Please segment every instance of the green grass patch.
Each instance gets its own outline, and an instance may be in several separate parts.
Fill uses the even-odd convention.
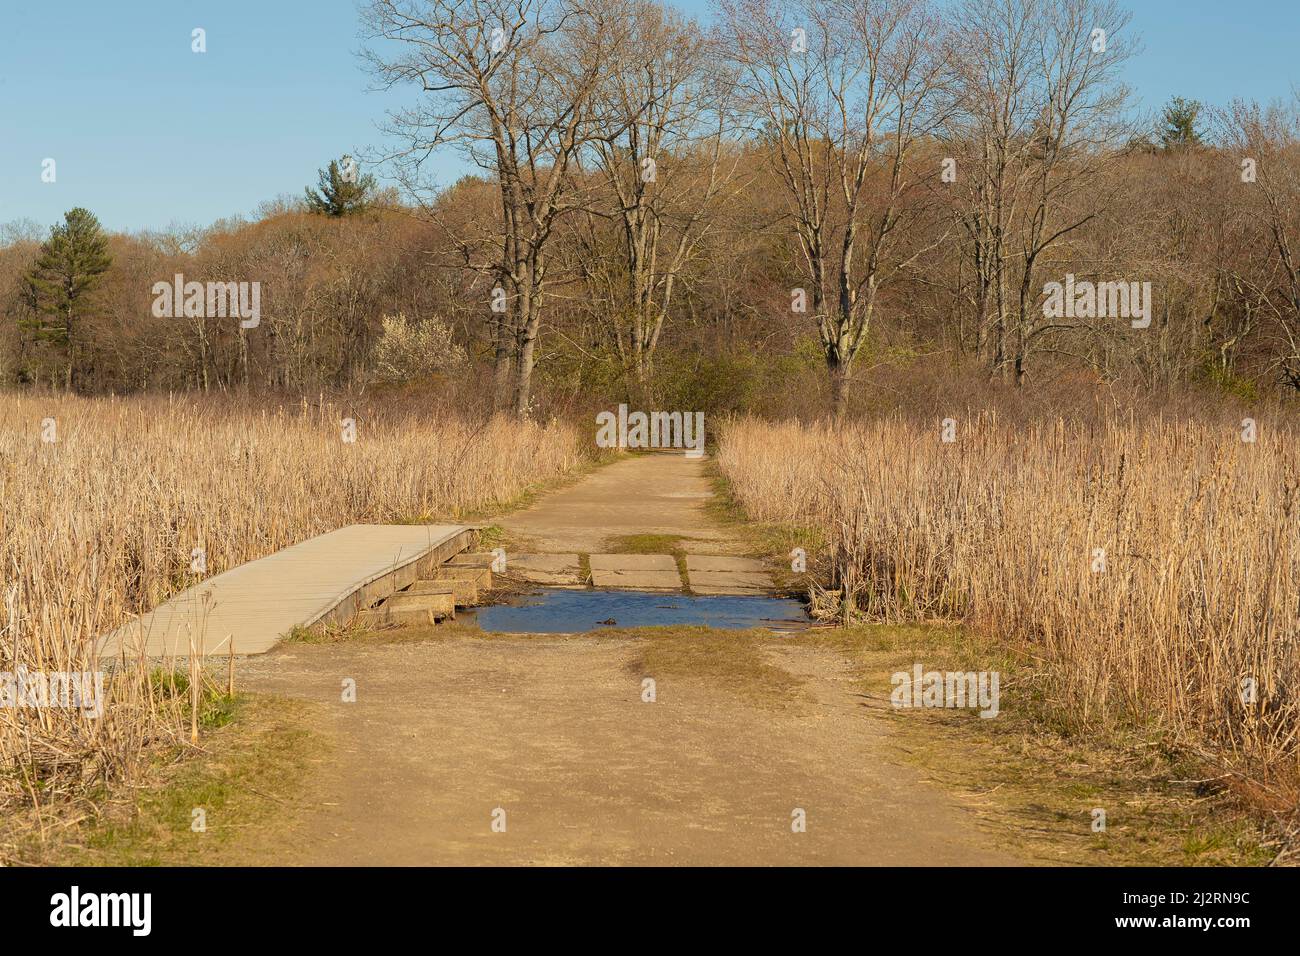
[[[611,537],[606,539],[605,546],[607,553],[624,554],[685,554],[680,543],[687,539],[684,535],[652,534],[646,533]]]
[[[347,642],[352,644],[369,645],[381,645],[441,642],[470,638],[481,638],[486,634],[476,624],[459,621],[445,621],[438,624],[407,625],[377,628],[354,627],[324,631],[314,636],[308,643],[323,645]]]
[[[638,677],[693,679],[703,681],[764,708],[781,708],[805,699],[804,681],[771,661],[768,648],[772,646],[772,635],[765,631],[723,631],[702,627],[666,627],[662,628],[613,629],[599,633],[602,638],[633,637],[641,642],[628,670]]]
[[[348,631],[347,627],[330,628],[318,626],[309,627],[297,625],[282,637],[281,644],[314,644],[330,642],[330,633],[336,631],[341,633]]]
[[[236,699],[209,681],[201,681],[199,692],[199,704],[198,724],[201,730],[210,730],[225,726],[233,720],[236,707]],[[149,681],[156,695],[178,702],[186,719],[190,717],[191,697],[191,681],[188,671],[156,668],[149,673]]]
[[[23,837],[6,841],[10,848],[17,847],[17,862],[42,865],[127,866],[234,864],[265,861],[261,855],[267,836],[285,832],[297,812],[296,803],[312,762],[326,749],[325,740],[311,728],[319,723],[318,706],[297,700],[238,694],[225,711],[227,719],[203,738],[201,750],[179,746],[158,754],[137,786],[119,790],[102,790],[92,797],[83,816],[47,828],[25,827]],[[197,830],[198,810],[202,810],[204,830]]]

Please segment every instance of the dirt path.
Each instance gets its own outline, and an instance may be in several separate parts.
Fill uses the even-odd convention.
[[[305,864],[799,864],[974,864],[1015,862],[997,852],[961,809],[884,755],[884,722],[870,715],[836,654],[809,647],[784,651],[782,664],[805,679],[793,700],[738,694],[715,679],[659,675],[653,704],[643,701],[638,639],[516,639],[438,641],[368,646],[301,646],[259,661],[254,679],[259,690],[310,697],[327,705],[337,745],[299,830],[281,846],[268,847],[268,859]],[[357,703],[341,704],[338,689],[344,676],[356,680]],[[806,812],[806,833],[791,832],[796,807]],[[495,809],[505,810],[506,832],[492,832]]]
[[[653,453],[630,457],[600,469],[573,486],[542,498],[531,507],[499,520],[507,532],[526,541],[529,549],[542,552],[599,552],[606,549],[608,539],[637,534],[681,536],[683,551],[702,554],[730,554],[742,550],[740,543],[706,512],[705,505],[714,495],[702,460],[687,459],[682,453]]]
[[[1015,863],[948,796],[887,756],[888,723],[861,692],[852,664],[839,651],[807,641],[785,644],[724,632],[692,632],[660,638],[634,632],[571,637],[485,637],[460,628],[435,629],[401,642],[290,644],[242,664],[239,679],[245,690],[308,698],[321,704],[332,755],[318,768],[295,825],[258,845],[251,862],[314,864],[802,864],[990,864]],[[610,534],[688,534],[716,552],[721,542],[736,545],[701,509],[709,490],[700,464],[678,456],[645,456],[617,463],[502,523],[551,547],[596,548]],[[341,686],[355,680],[356,702],[341,701]],[[643,700],[646,677],[654,680],[654,701]],[[497,810],[504,810],[505,832],[492,829]],[[807,829],[794,831],[801,810]]]

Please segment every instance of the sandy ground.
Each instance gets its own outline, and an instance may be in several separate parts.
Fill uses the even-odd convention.
[[[1013,864],[948,796],[886,756],[887,723],[853,681],[851,663],[831,648],[764,641],[762,655],[797,692],[782,691],[718,668],[643,675],[645,641],[638,636],[544,637],[477,637],[470,635],[401,643],[289,644],[240,666],[241,689],[308,698],[323,703],[332,755],[318,769],[294,826],[258,849],[265,862],[309,864]],[[703,553],[723,553],[739,544],[704,511],[711,491],[702,464],[679,455],[648,455],[621,461],[501,522],[513,533],[528,536],[541,551],[599,551],[608,536],[640,533],[683,534]],[[356,703],[343,703],[341,687],[348,677],[356,682]],[[644,677],[656,680],[656,701],[641,700]],[[492,829],[496,810],[504,810],[505,832]],[[794,832],[801,809],[807,830]]]
[[[240,681],[249,690],[303,696],[325,703],[333,754],[319,770],[296,827],[264,847],[266,863],[323,864],[1013,864],[951,799],[884,755],[887,726],[851,682],[848,663],[836,651],[794,645],[770,651],[772,662],[805,681],[792,700],[740,694],[714,678],[660,676],[654,702],[643,702],[637,639],[520,637],[374,645],[293,645],[249,663]],[[357,701],[341,702],[342,679],[356,680]],[[806,832],[792,832],[796,808],[805,811]],[[493,832],[493,812],[504,809],[505,832]]]
[[[608,539],[635,534],[680,535],[684,552],[700,554],[731,554],[744,550],[740,542],[724,528],[709,518],[704,506],[713,497],[712,487],[704,471],[704,461],[685,458],[683,453],[654,453],[631,457],[599,469],[575,485],[540,499],[531,507],[498,520],[511,535],[527,540],[529,551],[599,553],[607,550]]]

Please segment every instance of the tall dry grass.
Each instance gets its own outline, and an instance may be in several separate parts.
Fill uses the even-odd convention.
[[[351,522],[434,522],[501,505],[525,491],[530,484],[563,475],[589,457],[581,435],[570,426],[495,421],[476,423],[374,406],[342,409],[327,402],[267,408],[212,399],[102,399],[0,394],[0,673],[90,670],[93,639],[200,579],[190,570],[192,549],[203,548],[208,576]],[[111,682],[111,696],[100,720],[70,709],[0,707],[0,810],[21,800],[40,806],[59,796],[83,794],[97,782],[127,776],[153,743],[174,739],[181,730],[177,703],[143,673],[120,672]],[[356,419],[356,443],[343,442],[340,420]],[[45,420],[53,419],[57,442],[42,441]]]
[[[1243,442],[1237,423],[1112,416],[1010,424],[984,412],[957,421],[954,443],[941,442],[940,421],[896,418],[838,426],[736,420],[723,433],[717,460],[743,508],[756,520],[820,528],[828,544],[831,583],[866,615],[885,620],[961,619],[1018,647],[1040,662],[1044,699],[1065,721],[1093,730],[1136,721],[1224,763],[1266,803],[1294,807],[1300,773],[1300,528],[1296,432],[1273,421],[1260,421],[1256,442]],[[1247,679],[1255,681],[1255,699],[1241,693]]]

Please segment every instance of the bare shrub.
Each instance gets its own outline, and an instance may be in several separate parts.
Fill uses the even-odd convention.
[[[381,332],[372,349],[370,378],[373,382],[400,383],[425,380],[436,373],[462,368],[467,360],[465,350],[454,342],[452,329],[438,318],[432,317],[416,321],[408,320],[404,313],[383,316]]]

